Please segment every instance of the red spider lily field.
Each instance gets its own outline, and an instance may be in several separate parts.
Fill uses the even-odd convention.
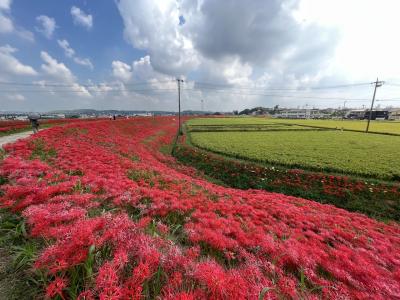
[[[10,134],[31,129],[31,126],[29,121],[15,120],[11,120],[7,121],[0,121],[0,135]],[[48,119],[44,120],[41,120],[40,123],[41,126],[48,127],[55,125],[70,123],[93,121],[97,121],[97,119]]]
[[[17,257],[16,264],[25,265],[30,287],[35,285],[38,289],[32,298],[65,299],[400,299],[400,226],[395,222],[384,223],[360,214],[310,200],[259,190],[243,190],[225,187],[208,181],[195,169],[181,164],[170,154],[170,146],[176,138],[177,122],[173,117],[154,117],[112,121],[80,122],[44,130],[29,138],[6,146],[0,169],[1,196],[0,201],[4,217],[10,225],[7,232],[19,232],[26,245],[35,245],[28,255]]]

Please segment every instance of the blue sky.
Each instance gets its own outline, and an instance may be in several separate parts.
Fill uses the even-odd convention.
[[[55,58],[60,61],[64,61],[65,57],[64,53],[57,43],[57,40],[66,39],[74,50],[82,57],[89,57],[95,67],[93,71],[85,67],[74,64],[68,63],[68,66],[74,74],[82,78],[90,78],[96,81],[106,80],[110,72],[110,66],[113,60],[132,61],[137,59],[143,56],[145,52],[134,48],[124,41],[123,34],[124,25],[117,7],[113,1],[102,0],[100,1],[70,1],[66,0],[60,1],[48,0],[22,1],[15,0],[12,4],[12,14],[13,18],[18,25],[35,33],[35,43],[30,43],[19,38],[7,37],[7,42],[20,49],[17,55],[23,61],[37,69],[40,68],[41,63],[40,58],[40,52],[44,49]],[[35,31],[34,27],[39,27],[35,17],[45,15],[55,19],[57,26],[54,32],[52,39],[48,39],[43,35]],[[70,11],[73,6],[81,8],[85,13],[93,16],[93,27],[88,31],[81,26],[74,26],[73,20]],[[24,50],[28,47],[29,51]]]
[[[182,96],[184,109],[200,109],[202,99],[206,110],[228,111],[257,106],[306,107],[340,107],[346,101],[346,107],[361,107],[369,104],[372,93],[371,83],[376,77],[387,82],[378,92],[378,104],[400,106],[400,61],[398,57],[400,46],[398,39],[400,20],[397,15],[400,8],[399,0],[381,0],[379,7],[374,0],[271,0],[267,1],[213,0],[84,0],[80,1],[66,0],[0,0],[0,110],[31,110],[40,111],[81,108],[157,110],[176,110],[176,77],[185,79]],[[338,85],[350,85],[349,87],[331,88]]]

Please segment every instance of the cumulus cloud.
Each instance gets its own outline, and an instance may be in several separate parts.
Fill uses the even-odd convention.
[[[112,73],[115,78],[120,80],[124,82],[126,82],[130,80],[132,76],[132,70],[131,66],[121,61],[113,61],[112,64]]]
[[[0,0],[0,34],[14,34],[20,38],[26,40],[30,42],[34,42],[34,37],[33,33],[23,28],[14,25],[14,24],[11,17],[11,6],[12,0]]]
[[[44,62],[41,66],[42,70],[51,78],[56,80],[66,85],[66,89],[67,87],[71,93],[76,93],[77,96],[84,97],[91,97],[91,95],[87,89],[83,86],[77,83],[77,79],[76,77],[65,64],[59,62],[48,54],[47,52],[43,51],[41,53],[41,57]],[[44,83],[44,87],[46,86]]]
[[[6,45],[4,46],[0,46],[0,69],[4,74],[15,75],[33,76],[37,75],[37,72],[30,66],[22,63],[16,58],[12,55],[17,51],[17,49],[10,46],[10,45]]]
[[[137,60],[133,61],[131,65],[129,65],[121,61],[113,61],[112,64],[113,76],[117,79],[122,81],[125,83],[131,82],[132,83],[136,83],[147,84],[148,87],[157,88],[163,88],[176,87],[175,77],[170,76],[159,72],[154,69],[149,54]]]
[[[13,1],[9,0],[0,0],[0,10],[9,10],[11,5],[11,2]]]
[[[88,14],[87,14],[79,8],[75,6],[72,6],[71,11],[70,10],[73,20],[74,24],[77,25],[85,27],[88,31],[89,30],[93,27],[93,19],[92,15]]]
[[[71,83],[75,82],[76,78],[68,68],[62,63],[60,63],[46,52],[42,50],[41,55],[41,57],[44,62],[45,63],[41,65],[42,70],[49,75],[53,77],[61,80],[61,82]]]
[[[263,64],[273,57],[280,51],[285,50],[285,46],[294,40],[299,33],[299,29],[293,17],[291,17],[291,10],[297,1],[281,1],[277,0],[265,1],[252,1],[248,2],[229,0],[222,2],[205,0],[200,9],[193,7],[189,7],[187,11],[190,15],[187,25],[189,28],[189,33],[196,47],[203,55],[213,59],[220,59],[226,56],[237,56],[246,62],[259,63]]]
[[[75,50],[72,48],[71,47],[69,43],[66,39],[62,39],[64,40],[57,40],[58,45],[63,49],[66,56],[72,59],[73,59],[74,62],[80,65],[85,66],[91,69],[95,68],[94,67],[90,59],[88,58],[81,58],[77,56]]]
[[[136,107],[141,107],[141,109],[157,109],[157,107],[167,110],[171,102],[170,91],[175,95],[177,90],[177,87],[175,78],[161,73],[157,71],[153,68],[150,56],[147,55],[129,64],[121,61],[112,61],[112,72],[115,80],[112,84],[113,95],[122,101],[125,99],[135,99]],[[163,101],[159,100],[162,95]]]
[[[42,33],[46,38],[51,39],[56,28],[56,22],[54,18],[49,17],[45,15],[41,15],[37,17],[36,20],[40,25],[40,27],[35,27],[35,30],[38,32]]]
[[[130,1],[120,0],[117,4],[125,25],[124,34],[126,40],[136,48],[140,49],[144,49],[148,51],[153,60],[153,65],[156,70],[164,73],[176,76],[184,74],[197,67],[199,62],[191,41],[183,33],[179,24],[179,11],[178,2],[174,0],[156,1],[139,0],[137,1]]]
[[[189,0],[175,1],[137,0],[139,1],[117,0],[117,5],[124,24],[124,37],[133,47],[145,50],[151,56],[151,64],[155,72],[171,76],[183,76],[194,77],[199,81],[236,86],[255,86],[267,88],[276,85],[290,87],[317,83],[329,74],[329,62],[336,48],[338,37],[338,33],[335,27],[322,25],[317,22],[305,22],[296,15],[302,0],[281,0],[240,2],[231,0],[221,2],[210,0],[197,1]],[[202,90],[195,84],[196,91],[190,92],[198,98],[209,96],[224,101],[229,97],[217,96],[209,91]],[[247,101],[260,100],[262,97],[249,97]],[[127,77],[134,71],[126,68]],[[242,107],[247,104],[240,99]]]
[[[195,72],[201,77],[232,84],[246,84],[260,76],[266,68],[278,76],[289,73],[295,77],[314,76],[323,65],[324,60],[331,55],[336,43],[336,32],[313,24],[302,24],[293,14],[298,8],[300,0],[281,0],[243,2],[231,0],[221,2],[209,0],[199,1],[183,0],[179,2],[172,0],[161,1],[147,0],[132,1],[126,0],[119,0],[117,4],[125,26],[124,32],[126,40],[136,48],[147,50],[152,58],[152,65],[156,71],[174,76],[185,75]]]
[[[11,19],[9,15],[11,3],[11,0],[0,0],[0,33],[8,33],[13,31],[14,27]]]
[[[5,33],[12,32],[13,30],[13,24],[10,18],[2,14],[1,9],[0,12],[0,33]]]

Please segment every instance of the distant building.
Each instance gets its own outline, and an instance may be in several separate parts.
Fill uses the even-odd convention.
[[[389,112],[389,119],[392,120],[400,120],[400,108],[396,108],[398,109],[394,109]]]
[[[364,110],[353,110],[349,111],[346,115],[346,119],[355,119],[364,120],[369,119],[370,111],[368,110],[362,109]],[[373,110],[371,116],[371,120],[388,120],[389,118],[389,111],[385,110]]]
[[[132,116],[136,116],[149,117],[150,117],[154,115],[151,113],[136,113]]]
[[[298,119],[323,119],[330,118],[332,114],[330,114],[318,109],[285,109],[287,110],[282,110],[278,113],[274,115],[277,118]]]
[[[361,120],[365,118],[365,116],[366,110],[364,109],[362,110],[352,110],[348,111],[346,115],[345,116],[346,119],[357,119]]]
[[[373,110],[371,116],[371,120],[388,120],[389,118],[389,111],[385,110]],[[369,119],[370,112],[369,110],[365,112],[364,120],[365,119]]]
[[[28,116],[26,115],[18,115],[20,116],[16,116],[12,119],[17,120],[28,120]]]
[[[41,119],[63,119],[65,118],[65,114],[42,114],[44,115],[40,115]]]

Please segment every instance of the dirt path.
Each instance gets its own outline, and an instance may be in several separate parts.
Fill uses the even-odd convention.
[[[25,138],[31,135],[32,133],[32,131],[24,131],[26,132],[22,132],[5,136],[0,137],[0,148],[4,147],[3,146],[3,145],[14,142],[20,139]]]

